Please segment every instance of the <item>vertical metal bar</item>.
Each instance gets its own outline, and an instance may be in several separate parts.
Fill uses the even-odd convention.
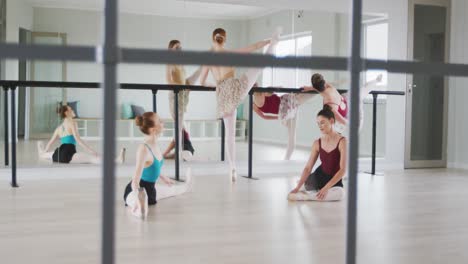
[[[5,166],[9,166],[9,124],[8,119],[9,121],[8,108],[8,87],[4,86],[3,88],[4,92],[4,146],[5,156],[4,158]]]
[[[157,113],[157,91],[159,90],[153,89],[152,91],[153,107],[153,112],[156,113]]]
[[[11,165],[12,175],[11,186],[17,188],[15,187],[19,187],[17,184],[17,165],[16,144],[16,140],[17,136],[16,129],[16,98],[15,93],[16,87],[12,86],[11,89],[11,137],[12,147],[11,151],[12,151],[11,159],[12,163]]]
[[[373,115],[372,134],[372,163],[371,174],[374,175],[375,175],[375,171],[376,153],[376,136],[377,116],[377,100],[378,94],[372,94],[373,96]]]
[[[180,180],[179,176],[180,168],[179,169],[180,163],[180,159],[179,161],[180,153],[179,148],[180,144],[180,140],[179,115],[179,110],[178,106],[179,100],[178,96],[179,94],[179,88],[175,88],[174,93],[175,93],[174,100],[174,108],[175,118],[174,127],[175,147],[175,180],[178,181]]]
[[[104,136],[105,134],[103,145],[104,150],[102,171],[103,175],[102,194],[102,214],[102,235],[101,248],[102,252],[101,259],[101,264],[113,264],[115,261],[115,163],[114,158],[116,153],[115,148],[116,107],[117,91],[118,87],[117,80],[117,64],[119,59],[118,52],[119,52],[117,43],[118,37],[118,1],[114,0],[105,0],[104,23],[104,35],[103,56],[104,78],[103,89],[104,87]]]
[[[361,48],[361,34],[362,12],[362,0],[352,0],[352,23],[351,56],[349,63],[349,68],[351,77],[350,104],[349,131],[348,160],[348,171],[349,181],[347,207],[346,251],[346,264],[356,264],[357,227],[357,195],[358,179],[357,175],[358,171],[358,150],[359,146],[358,142],[359,120],[360,74],[362,69]]]
[[[248,150],[248,178],[252,178],[252,171],[253,147],[252,143],[253,133],[253,92],[250,92],[249,95],[249,125]]]
[[[221,118],[221,161],[225,161],[225,127],[224,120],[225,119]]]

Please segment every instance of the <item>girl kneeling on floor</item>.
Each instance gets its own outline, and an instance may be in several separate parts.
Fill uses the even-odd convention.
[[[322,135],[320,138],[314,141],[309,159],[304,169],[301,177],[295,189],[292,190],[288,196],[289,200],[303,201],[307,200],[318,201],[337,201],[343,199],[344,193],[342,179],[346,172],[346,166],[347,142],[345,138],[334,130],[335,118],[334,114],[330,106],[324,104],[324,108],[317,114],[317,123]],[[312,174],[310,174],[318,158],[320,158],[321,164]],[[305,191],[300,190],[304,184]]]

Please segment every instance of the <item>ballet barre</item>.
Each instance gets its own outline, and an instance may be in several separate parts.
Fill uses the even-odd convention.
[[[55,88],[96,89],[101,88],[101,83],[97,82],[66,82],[44,81],[9,81],[1,80],[0,85],[3,89],[5,95],[4,102],[4,123],[5,127],[4,148],[5,156],[4,158],[5,166],[9,166],[10,161],[9,156],[10,152],[9,147],[9,126],[8,117],[10,113],[11,121],[11,136],[12,140],[11,147],[11,187],[19,187],[17,180],[17,144],[16,140],[17,136],[16,125],[16,90],[18,87],[39,88]],[[181,90],[202,91],[215,91],[215,87],[210,87],[187,85],[174,85],[152,84],[120,83],[120,89],[129,90],[149,90],[152,92],[153,112],[157,112],[157,91],[162,90],[173,91],[176,95],[174,98],[174,109],[175,115],[174,130],[179,131],[179,122],[178,95]],[[175,180],[180,181],[180,157],[179,152],[180,140],[177,132],[175,134]],[[221,118],[221,161],[224,161],[225,139],[225,132],[223,122]],[[8,92],[10,89],[11,109],[9,114],[8,97]]]
[[[376,138],[377,134],[376,130],[377,124],[377,97],[380,95],[397,95],[401,96],[405,95],[405,92],[401,91],[370,91],[369,94],[371,94],[373,98],[373,111],[372,132],[372,152],[371,171],[369,172],[365,172],[365,173],[373,175],[383,175],[379,173],[376,173],[375,169],[376,165]]]

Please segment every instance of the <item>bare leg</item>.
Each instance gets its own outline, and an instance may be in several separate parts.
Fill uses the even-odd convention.
[[[72,164],[101,164],[102,160],[100,156],[96,156],[85,153],[75,153],[72,158],[73,159],[69,162]],[[118,157],[115,160],[116,163],[121,164],[124,162],[126,149],[124,147],[120,152]]]
[[[172,197],[180,195],[191,191],[193,186],[193,180],[190,169],[188,169],[186,175],[186,182],[182,184],[177,184],[170,186],[163,184],[156,184],[155,186],[157,193],[156,201],[157,200],[158,201],[163,199]]]
[[[101,160],[99,156],[96,156],[85,153],[75,153],[72,158],[70,162],[72,164],[100,164],[101,162]]]
[[[191,85],[195,84],[199,77],[202,69],[202,67],[199,67],[191,76],[186,79],[187,84]]]
[[[285,155],[284,160],[290,160],[291,157],[294,151],[296,142],[296,118],[292,119],[287,120],[288,138],[287,150]]]
[[[245,96],[246,96],[257,80],[259,76],[263,69],[264,68],[250,68],[250,69],[246,71],[243,75],[243,77],[247,79],[247,84],[248,90],[247,88],[245,92]],[[275,34],[273,35],[271,44],[268,47],[265,53],[266,54],[273,55],[279,39],[279,32],[275,32]]]
[[[170,143],[168,147],[166,149],[163,154],[163,156],[165,159],[174,158],[174,155],[169,153],[175,148],[175,140],[173,139]]]
[[[232,114],[226,115],[223,117],[226,132],[227,154],[227,156],[230,168],[231,177],[232,181],[236,181],[237,177],[236,172],[236,150],[235,141],[236,123],[237,109],[235,109]]]

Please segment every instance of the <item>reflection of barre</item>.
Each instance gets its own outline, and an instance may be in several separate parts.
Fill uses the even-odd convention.
[[[11,90],[11,98],[15,100],[15,91],[17,87],[42,88],[74,88],[97,89],[101,88],[101,83],[95,82],[66,82],[44,81],[10,81],[0,80],[0,85],[3,89],[5,93],[5,103],[4,112],[5,116],[8,116],[10,110],[8,106],[8,91]],[[152,92],[153,104],[153,111],[156,111],[156,98],[158,90],[177,91],[188,89],[195,91],[203,91],[210,92],[215,91],[214,87],[199,86],[191,85],[176,85],[154,84],[119,83],[120,89],[129,90],[148,90]],[[12,178],[12,186],[17,187],[16,178],[17,173],[16,166],[17,157],[16,152],[16,141],[12,140],[11,152],[12,152],[11,160]],[[255,88],[250,92],[260,89],[265,89],[261,91],[272,91],[292,93],[302,93],[301,89],[291,88]],[[9,125],[7,117],[5,123],[5,165],[9,165],[10,161],[9,158],[8,137]],[[14,100],[12,100],[11,111],[11,121],[16,119],[15,107]],[[221,159],[224,160],[224,133],[222,133],[221,140],[221,150],[222,152]],[[11,134],[12,138],[16,138],[16,124],[12,124],[11,129]],[[177,163],[175,179],[179,179],[179,169]],[[175,107],[177,107],[178,103],[174,103]],[[345,92],[345,90],[340,90],[340,92]],[[178,151],[179,147],[176,147],[176,151]],[[311,94],[315,92],[307,92]],[[177,100],[177,96],[175,96],[175,100]]]
[[[16,102],[15,95],[15,91],[17,87],[42,88],[67,88],[72,89],[74,88],[97,89],[101,88],[101,83],[95,82],[65,82],[43,81],[8,81],[0,80],[0,86],[4,88],[5,96],[5,104],[4,113],[6,117],[8,117],[8,91],[11,90],[11,120],[16,120],[15,103]],[[171,90],[177,92],[186,89],[192,89],[195,91],[215,91],[215,89],[211,87],[195,86],[175,85],[145,84],[121,83],[119,87],[126,90],[150,90],[153,95],[153,110],[156,110],[156,95],[158,90]],[[12,140],[11,153],[12,186],[17,187],[16,177],[17,173],[16,164],[17,160],[16,149],[16,140]],[[11,137],[16,139],[16,123],[14,122],[11,126]],[[9,148],[5,146],[5,166],[9,164]],[[175,168],[176,174],[176,179],[179,179],[179,164],[177,164]],[[5,131],[9,130],[8,118],[5,119]],[[5,145],[8,146],[8,131],[5,134]],[[178,153],[178,145],[176,150]],[[177,100],[177,95],[174,99]],[[176,109],[178,104],[176,103]],[[221,139],[224,140],[223,136]]]

